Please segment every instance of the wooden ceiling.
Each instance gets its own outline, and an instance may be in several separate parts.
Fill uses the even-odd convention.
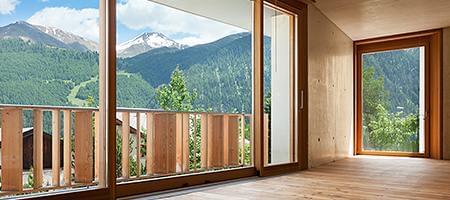
[[[346,33],[352,40],[358,40],[391,35],[446,27],[450,27],[450,0],[316,0],[315,5],[332,21]]]

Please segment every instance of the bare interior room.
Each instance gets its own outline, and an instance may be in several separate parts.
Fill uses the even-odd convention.
[[[450,199],[450,0],[140,0],[38,0],[0,0],[0,199],[193,199],[198,200],[227,199]]]

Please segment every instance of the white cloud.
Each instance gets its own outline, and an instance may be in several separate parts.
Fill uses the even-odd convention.
[[[27,20],[29,23],[39,25],[58,28],[65,31],[87,38],[98,42],[99,34],[99,22],[98,24],[99,14],[98,9],[89,8],[81,9],[76,9],[65,7],[49,7],[37,12]]]
[[[124,0],[118,3],[117,8],[118,23],[120,23],[133,30],[140,30],[149,28],[153,31],[160,32],[170,37],[173,37],[177,35],[189,35],[186,37],[175,38],[176,41],[185,44],[192,45],[210,42],[233,33],[243,32],[243,30],[238,28],[208,19],[187,13],[151,2],[147,0]]]
[[[0,0],[0,14],[3,15],[10,14],[14,11],[16,7],[20,2],[19,0]]]

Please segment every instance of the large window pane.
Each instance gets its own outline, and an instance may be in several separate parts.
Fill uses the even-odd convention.
[[[251,1],[205,1],[195,0],[181,1],[159,0],[152,1],[142,0],[128,0],[117,2],[117,91],[118,121],[117,148],[117,177],[120,182],[144,177],[149,178],[248,166],[252,164],[250,148],[251,144],[252,92],[252,70]]]
[[[424,153],[424,137],[425,89],[425,83],[424,74],[425,66],[424,47],[412,48],[363,54],[363,78],[362,82],[363,92],[363,149],[371,151],[389,151],[412,152]]]
[[[294,114],[293,99],[294,94],[293,91],[294,84],[293,71],[295,63],[294,54],[293,24],[295,19],[294,16],[265,5],[264,12],[264,92],[265,131],[265,143],[267,151],[266,159],[266,164],[286,163],[295,161],[294,141],[295,141],[293,121]]]
[[[104,159],[100,161],[99,155],[104,153],[98,145],[98,140],[103,145],[105,140],[105,129],[100,133],[98,102],[98,87],[86,87],[93,82],[99,82],[99,1],[88,1],[66,0],[64,1],[2,1],[0,12],[0,106],[2,122],[1,127],[1,189],[0,196],[13,195],[17,192],[23,194],[69,189],[73,186],[82,187],[97,187],[99,183],[104,187],[106,179],[98,173],[105,174]]]

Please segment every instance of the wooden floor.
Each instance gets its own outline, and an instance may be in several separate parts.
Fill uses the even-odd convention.
[[[450,199],[450,161],[444,161],[416,158],[377,157],[359,156],[342,160],[305,171],[280,176],[265,178],[255,178],[179,192],[140,198],[145,199],[163,198],[170,199],[193,199],[197,200],[208,199],[287,199],[421,199]]]

